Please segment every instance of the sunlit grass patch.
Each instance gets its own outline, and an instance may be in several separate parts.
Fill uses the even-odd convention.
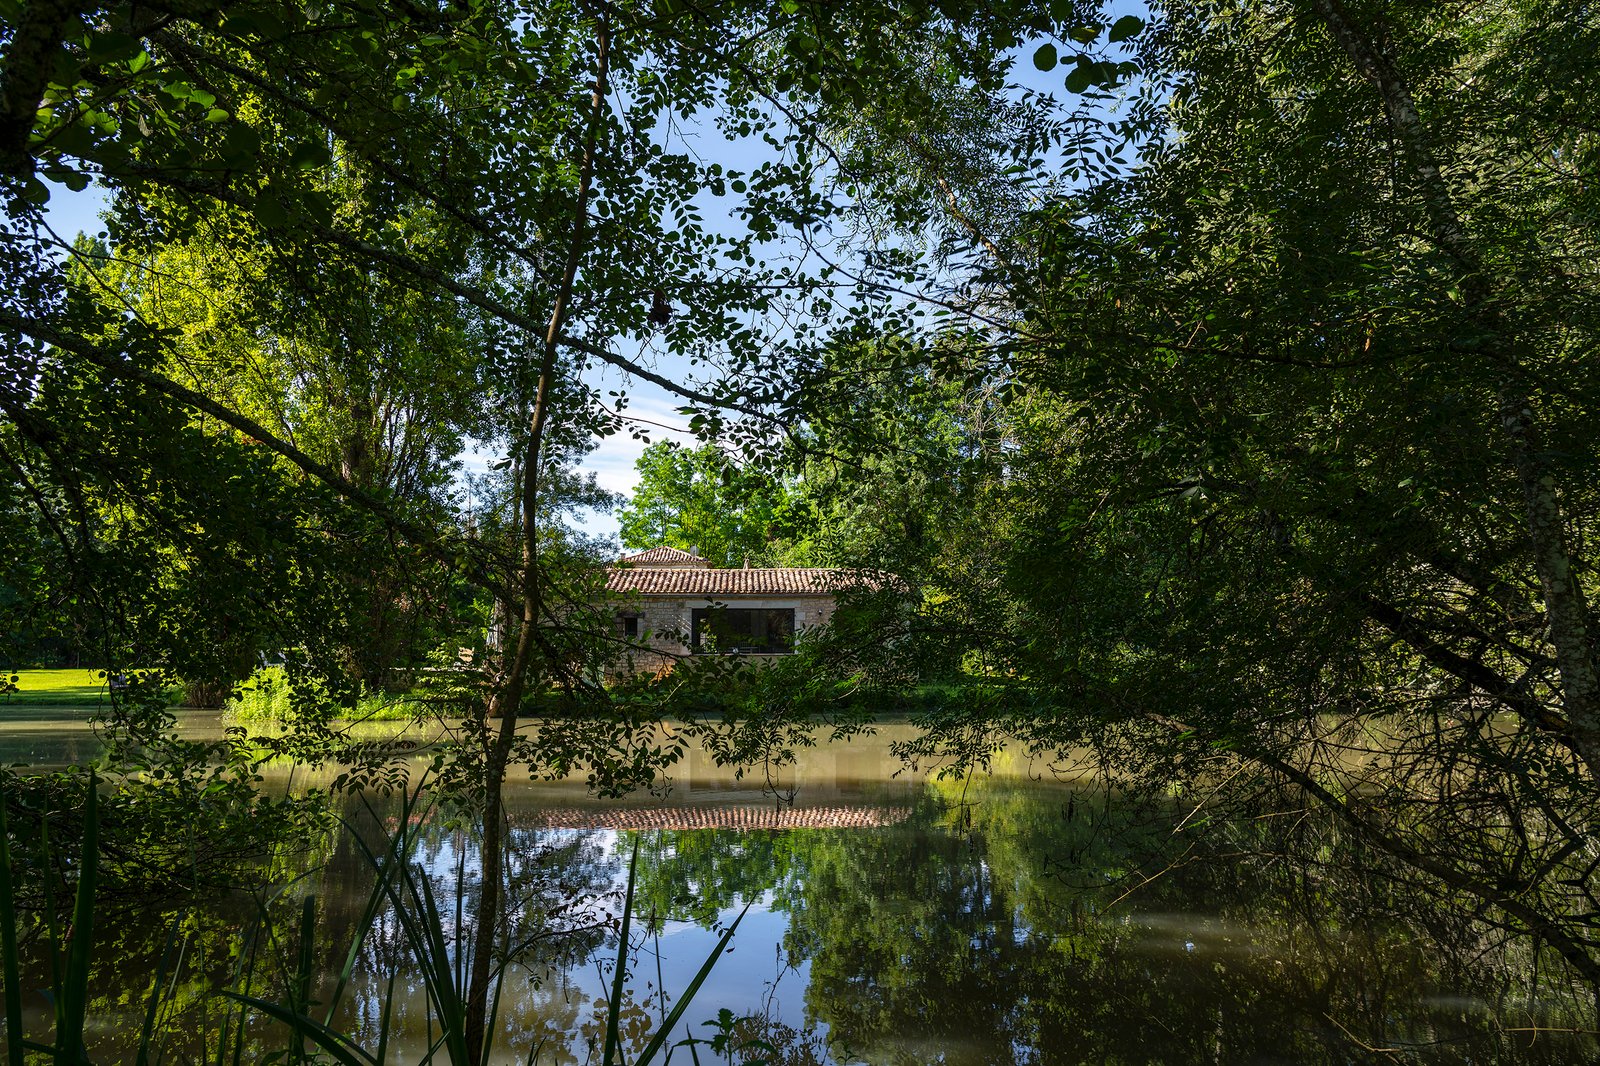
[[[93,706],[109,701],[106,676],[103,671],[88,669],[30,669],[16,671],[3,675],[7,678],[15,677],[18,690],[3,697],[8,702],[15,704],[30,704],[54,706]]]
[[[27,669],[0,673],[0,683],[15,678],[15,691],[11,691],[9,685],[0,684],[0,704],[12,706],[83,707],[88,708],[110,706],[110,687],[106,672],[98,669],[63,668],[59,669]],[[175,705],[181,702],[183,693],[181,685],[169,685],[166,690],[167,703]]]

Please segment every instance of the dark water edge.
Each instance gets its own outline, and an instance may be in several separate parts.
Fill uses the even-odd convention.
[[[618,802],[597,801],[571,782],[516,782],[510,794],[513,935],[527,944],[503,985],[495,1062],[597,1062],[620,910],[630,854],[640,851],[623,1032],[631,1061],[670,1003],[746,903],[751,909],[686,1016],[696,1036],[723,1007],[742,1019],[739,1034],[774,1046],[773,1063],[1125,1063],[1594,1062],[1592,990],[1573,986],[1524,941],[1496,939],[1454,917],[1428,914],[1392,897],[1382,870],[1343,859],[1337,836],[1327,836],[1325,862],[1286,863],[1285,819],[1247,818],[1199,833],[1171,808],[1108,795],[1091,781],[1055,782],[1021,760],[1002,756],[993,774],[958,782],[903,771],[886,750],[893,732],[810,751],[769,789],[693,755],[660,793]],[[128,914],[101,934],[91,1046],[99,1063],[127,1062],[171,914]],[[331,975],[347,951],[372,876],[353,837],[341,829],[274,866],[270,880],[285,907],[316,895],[319,965]],[[169,979],[183,1008],[161,1020],[169,1062],[196,1061],[215,1044],[222,1010],[207,992],[238,965],[225,953],[231,932],[249,924],[250,903],[243,895],[188,916],[191,951]],[[373,1046],[391,975],[396,976],[389,1062],[417,1063],[428,1044],[425,996],[396,923],[380,920],[362,947],[349,1005],[333,1022]],[[417,857],[441,897],[447,935],[470,924],[477,877],[474,836],[438,811],[419,825]],[[372,845],[397,827],[395,802],[346,797],[342,812]],[[285,1045],[282,1032],[263,1022],[251,1034],[256,1060]],[[31,992],[30,1029],[45,1032],[47,1003]],[[318,778],[288,769],[268,784],[291,789]],[[23,984],[46,983],[38,966]]]

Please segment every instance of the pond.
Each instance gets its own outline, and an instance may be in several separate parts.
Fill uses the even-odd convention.
[[[630,1063],[735,919],[742,918],[671,1040],[714,1036],[719,1011],[730,1011],[742,1055],[777,1063],[1121,1063],[1592,1062],[1592,998],[1550,979],[1526,945],[1477,936],[1452,942],[1450,925],[1398,919],[1381,876],[1337,861],[1309,869],[1273,860],[1273,839],[1291,819],[1264,816],[1197,828],[1183,803],[1133,802],[1088,779],[1062,780],[1014,750],[1001,751],[988,772],[958,781],[900,763],[890,745],[914,735],[911,725],[884,724],[869,736],[807,749],[782,774],[738,776],[695,749],[656,793],[603,802],[575,782],[516,781],[509,792],[515,932],[527,945],[503,981],[494,1062],[598,1063],[630,862],[637,852],[622,1034]],[[390,1062],[417,1063],[430,1042],[425,997],[397,922],[379,920],[362,945],[349,995],[334,1024],[373,1045],[387,1008]],[[301,860],[290,895],[315,894],[325,991],[357,926],[373,877],[356,838],[341,830]],[[471,834],[438,816],[417,820],[415,855],[438,894],[446,933],[470,921],[476,856]],[[110,1013],[95,1034],[101,1062],[117,1061],[140,1022],[154,963],[127,950],[99,971],[97,991]],[[80,721],[57,720],[6,733],[0,759],[39,759],[92,750]],[[372,847],[395,828],[398,808],[347,797],[344,811]],[[311,779],[283,771],[267,787],[295,787]],[[189,723],[200,734],[221,728],[214,716]],[[204,1022],[190,1027],[197,1046],[209,1046]],[[45,1026],[43,1001],[31,999],[36,1024]],[[725,1061],[699,1046],[699,1062]]]

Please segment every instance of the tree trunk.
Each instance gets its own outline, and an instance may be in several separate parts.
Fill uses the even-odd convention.
[[[1380,95],[1393,132],[1409,158],[1431,225],[1431,239],[1457,262],[1461,287],[1469,308],[1497,350],[1504,370],[1497,418],[1508,439],[1511,464],[1517,473],[1534,565],[1540,581],[1549,641],[1554,649],[1560,684],[1562,709],[1573,744],[1591,775],[1600,777],[1600,674],[1596,667],[1589,615],[1582,588],[1575,575],[1557,485],[1535,442],[1535,412],[1521,383],[1509,330],[1492,308],[1485,272],[1434,151],[1425,122],[1405,82],[1388,57],[1344,11],[1341,0],[1316,0],[1316,5],[1337,42]]]
[[[1513,444],[1512,454],[1522,491],[1527,524],[1544,600],[1549,640],[1554,649],[1562,690],[1562,704],[1573,741],[1592,776],[1600,776],[1600,686],[1589,632],[1590,620],[1584,590],[1574,573],[1556,484],[1533,442],[1533,412],[1522,396],[1502,394],[1501,421]]]
[[[54,68],[54,62],[70,20],[78,13],[78,5],[68,0],[31,0],[21,5],[10,44],[0,64],[0,172],[20,178],[32,177],[35,165],[28,142],[44,92]]]
[[[489,993],[493,980],[493,957],[502,907],[505,860],[503,785],[516,734],[520,708],[544,610],[538,539],[538,510],[543,437],[549,416],[561,336],[584,249],[587,207],[593,180],[596,144],[604,113],[609,57],[609,32],[602,15],[596,23],[597,67],[575,205],[572,238],[543,343],[543,353],[520,482],[521,524],[521,619],[515,651],[505,665],[487,713],[499,720],[499,730],[484,759],[484,827],[481,860],[481,891],[469,971],[464,1038],[473,1064],[485,1061]]]

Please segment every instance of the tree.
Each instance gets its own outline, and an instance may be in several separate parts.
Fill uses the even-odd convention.
[[[500,4],[392,9],[355,0],[310,8],[264,1],[186,6],[27,4],[8,13],[0,91],[0,167],[6,211],[0,437],[50,535],[82,558],[68,576],[107,620],[117,662],[138,647],[146,662],[228,678],[258,646],[302,646],[305,692],[350,693],[335,618],[369,552],[390,544],[475,586],[505,623],[502,643],[483,647],[481,674],[448,695],[464,716],[443,780],[481,805],[484,868],[467,968],[467,1046],[479,1057],[504,910],[502,782],[511,765],[592,766],[600,784],[625,789],[675,753],[634,744],[643,716],[611,707],[591,668],[607,647],[599,559],[549,523],[564,460],[623,423],[584,375],[600,363],[663,387],[691,408],[706,434],[758,442],[780,424],[811,331],[780,318],[829,320],[834,300],[852,301],[857,287],[762,259],[782,234],[816,246],[846,207],[847,190],[829,183],[822,113],[874,97],[931,51],[956,75],[993,84],[1037,14],[1028,4],[845,5],[792,11],[740,4],[705,13],[672,5]],[[505,469],[496,520],[465,525],[427,493],[400,494],[372,475],[369,340],[394,340],[387,323],[452,323],[478,319],[466,357]],[[203,246],[270,277],[254,313],[291,306],[303,320],[221,337],[211,356],[289,338],[319,352],[326,386],[343,375],[356,386],[327,395],[325,432],[266,417],[236,380],[180,372],[194,346],[169,327],[190,320],[178,309],[122,301]],[[93,179],[114,195],[106,251],[138,268],[115,286],[59,267],[60,246],[37,209],[50,194],[43,177],[80,189]],[[746,174],[706,161],[675,138],[696,115],[727,139],[757,138],[772,151]],[[701,381],[667,377],[625,353],[634,346],[703,358],[717,371]],[[315,758],[334,737],[311,713],[279,750]],[[599,713],[529,728],[523,705],[556,698]],[[703,222],[703,201],[730,196],[744,232],[723,233]],[[384,316],[353,345],[342,335],[366,300]],[[266,597],[272,577],[296,594]],[[444,353],[417,349],[423,367]]]
[[[466,309],[426,298],[381,276],[327,267],[315,272],[282,254],[251,215],[222,208],[208,216],[197,235],[176,245],[125,238],[114,257],[99,248],[75,248],[74,269],[90,273],[83,286],[171,335],[162,369],[171,379],[249,416],[368,494],[386,497],[433,524],[450,520],[456,507],[454,486],[465,436],[486,434],[487,419],[472,349],[483,343],[482,322]],[[407,676],[396,668],[415,665],[437,644],[447,615],[448,583],[441,569],[391,543],[369,541],[341,588],[346,670],[361,684],[377,688],[405,687]],[[426,212],[413,202],[400,210],[417,246],[428,243]]]
[[[1600,937],[1589,886],[1594,838],[1594,566],[1588,554],[1596,522],[1594,414],[1593,134],[1573,119],[1593,103],[1595,22],[1582,8],[1488,5],[1462,19],[1425,6],[1321,3],[1174,8],[1144,40],[1142,61],[1153,92],[1168,99],[1165,122],[1150,129],[1141,166],[1050,202],[1019,225],[1034,250],[1024,277],[986,304],[991,324],[969,336],[970,363],[1006,391],[1006,449],[964,524],[971,548],[929,560],[929,580],[951,596],[946,613],[985,620],[966,635],[928,625],[929,638],[984,650],[993,676],[1028,678],[1044,699],[996,719],[1051,747],[1093,741],[1120,772],[1163,790],[1180,781],[1228,782],[1218,800],[1279,788],[1327,808],[1391,857],[1394,876],[1492,926],[1536,938],[1588,983],[1600,984]]]
[[[696,551],[715,566],[782,565],[789,562],[792,528],[790,491],[782,482],[755,468],[740,469],[713,442],[690,448],[663,441],[650,445],[634,464],[640,480],[634,495],[625,503],[618,514],[623,546],[639,550],[661,545]]]

